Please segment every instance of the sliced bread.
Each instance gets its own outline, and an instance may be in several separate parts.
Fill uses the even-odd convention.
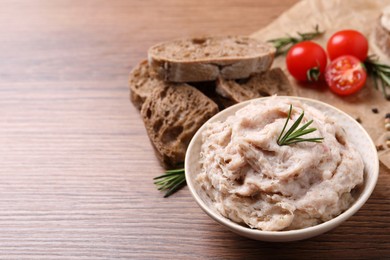
[[[233,79],[246,78],[253,74],[265,71],[269,69],[273,61],[276,49],[271,45],[246,36],[220,36],[218,37],[209,37],[184,39],[161,43],[151,47],[148,52],[148,57],[149,63],[154,71],[164,80],[174,82],[190,82],[209,81],[216,80],[219,76],[225,79]]]
[[[293,95],[293,90],[289,81],[286,76],[280,68],[275,68],[265,72],[256,74],[246,79],[234,80],[228,80],[221,78],[218,79],[216,88],[216,92],[223,97],[228,99],[236,103],[242,102],[250,99],[274,95],[274,94],[283,95]]]
[[[152,143],[156,150],[157,155],[166,167],[172,167],[184,161],[186,150],[191,139],[197,130],[211,117],[218,112],[218,108],[216,104],[197,89],[186,84],[174,85],[167,83],[162,87],[155,88],[147,98],[142,106],[141,112],[148,135]]]
[[[136,108],[140,110],[142,105],[147,97],[148,97],[154,88],[160,86],[164,85],[164,83],[153,75],[153,71],[151,71],[147,60],[142,60],[130,73],[129,79],[130,95],[130,99]]]
[[[154,88],[160,88],[166,86],[166,84],[170,84],[172,86],[177,86],[183,83],[168,83],[156,77],[155,73],[150,70],[147,60],[142,60],[130,73],[129,81],[130,91],[130,99],[134,105],[138,110],[141,110],[142,105],[148,96],[150,96]],[[196,82],[189,84],[198,89],[205,95],[215,102],[218,106],[220,110],[232,105],[233,103],[229,100],[222,97],[215,92],[216,85],[216,81],[208,81],[204,82]]]

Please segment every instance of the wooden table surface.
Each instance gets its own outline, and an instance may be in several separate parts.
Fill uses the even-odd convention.
[[[0,259],[197,259],[233,259],[293,257],[305,258],[316,257],[390,257],[390,175],[381,175],[376,189],[366,205],[353,217],[335,230],[313,239],[290,243],[268,243],[250,240],[234,234],[214,222],[196,205],[186,187],[166,200],[154,187],[151,179],[163,172],[156,159],[137,110],[129,102],[127,80],[130,69],[146,56],[146,51],[151,44],[182,36],[205,34],[250,34],[266,25],[294,4],[296,0],[267,1],[263,0],[196,1],[164,0],[137,1],[63,0],[2,0],[0,7]]]

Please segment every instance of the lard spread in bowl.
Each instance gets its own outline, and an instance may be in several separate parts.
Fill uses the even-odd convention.
[[[374,174],[370,168],[369,185],[365,185],[365,162],[358,148],[359,143],[353,142],[359,133],[346,131],[338,118],[333,116],[342,111],[321,111],[322,103],[298,98],[270,97],[247,102],[221,117],[213,118],[202,127],[191,142],[186,161],[186,177],[191,191],[203,209],[207,208],[217,221],[224,219],[230,223],[230,229],[234,230],[233,226],[247,227],[248,230],[276,233],[283,233],[306,229],[332,220],[356,204],[361,206],[371,193],[376,182],[378,171],[375,166],[378,162],[374,160]],[[292,109],[288,124],[285,128],[287,131],[304,111],[304,116],[298,128],[312,120],[310,127],[318,129],[304,136],[304,138],[323,138],[321,142],[302,142],[286,145],[279,145],[278,140],[286,122],[291,105]],[[366,146],[374,147],[367,134],[361,126],[357,125],[366,141]],[[361,195],[368,188],[369,194]],[[195,157],[197,162],[191,161],[191,157]],[[353,119],[344,114],[349,121]],[[356,202],[363,197],[364,201]],[[253,234],[247,236],[256,238]]]

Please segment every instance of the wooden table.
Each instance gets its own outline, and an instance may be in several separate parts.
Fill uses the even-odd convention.
[[[259,242],[240,237],[215,223],[197,205],[186,188],[166,200],[154,187],[151,179],[163,172],[156,159],[137,110],[130,103],[127,82],[128,72],[141,59],[145,58],[148,47],[157,42],[183,36],[205,34],[249,34],[266,25],[296,2],[296,0],[271,1],[261,0],[227,1],[187,0],[114,1],[42,0],[30,1],[2,0],[0,6],[0,259],[103,259],[121,258],[134,259],[228,259],[294,257],[390,257],[390,175],[381,175],[376,189],[366,205],[353,217],[341,226],[327,234],[305,241],[284,244]]]

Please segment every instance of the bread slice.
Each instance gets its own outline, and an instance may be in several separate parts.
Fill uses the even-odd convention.
[[[217,37],[190,38],[161,43],[151,47],[148,52],[148,57],[149,63],[154,71],[164,80],[174,82],[190,82],[209,81],[216,80],[219,76],[225,79],[236,79],[249,77],[252,74],[268,70],[273,62],[275,52],[275,48],[271,45],[246,36],[221,36]]]
[[[147,60],[143,60],[131,71],[129,79],[130,93],[130,99],[136,108],[140,110],[146,98],[151,95],[154,88],[164,87],[167,83],[157,77],[155,73],[150,70]],[[196,82],[189,84],[192,86],[201,91],[205,95],[215,102],[218,106],[220,110],[224,109],[234,104],[229,100],[222,97],[215,92],[216,85],[216,81],[208,81],[204,82]],[[183,83],[176,83],[178,84],[171,83],[175,86]]]
[[[155,77],[157,75],[153,75],[153,71],[151,71],[147,60],[142,60],[130,73],[129,79],[130,95],[130,99],[136,108],[140,110],[142,105],[147,97],[148,97],[154,88],[163,85],[163,81]]]
[[[219,78],[217,82],[216,91],[219,94],[223,97],[233,101],[233,102],[237,103],[251,99],[256,98],[274,95],[274,94],[283,95],[293,95],[293,90],[289,81],[286,76],[280,68],[275,68],[263,73],[256,74],[246,79],[236,80],[227,80]]]
[[[165,167],[171,167],[183,162],[185,157],[185,153],[189,143],[194,134],[208,119],[218,112],[218,108],[216,104],[197,89],[186,84],[174,85],[167,83],[164,86],[153,89],[151,95],[147,98],[142,106],[141,112],[148,135],[156,151],[159,158],[163,163]]]
[[[375,29],[375,41],[380,50],[390,58],[390,31],[385,28],[382,23],[382,17],[384,16],[381,16],[377,21],[377,23]]]

